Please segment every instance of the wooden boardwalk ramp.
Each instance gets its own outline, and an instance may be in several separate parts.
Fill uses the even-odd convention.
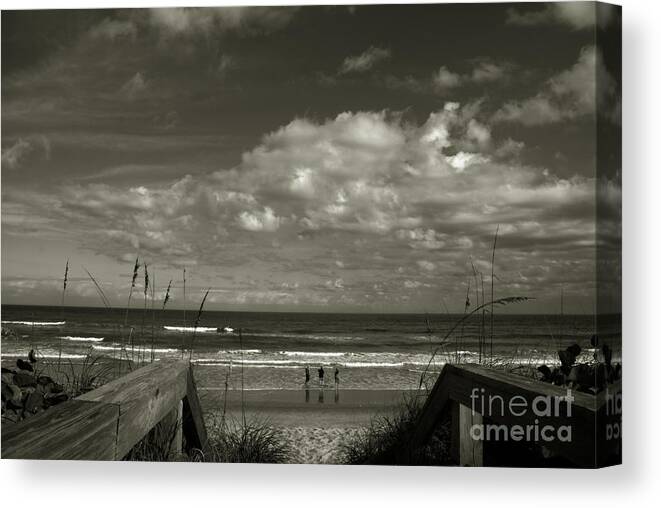
[[[180,452],[184,443],[187,451],[198,450],[208,454],[208,442],[200,405],[190,365],[183,361],[158,361],[136,370],[72,400],[56,406],[14,425],[3,426],[1,440],[2,459],[122,460],[144,436],[156,427],[168,425],[175,430],[171,445],[171,450]]]
[[[511,451],[515,448],[527,447],[536,450],[544,458],[555,457],[574,467],[599,467],[621,463],[621,381],[596,396],[575,391],[503,371],[472,364],[458,365],[447,364],[443,369],[427,398],[410,446],[410,453],[425,445],[444,416],[451,415],[451,455],[457,464],[467,466],[498,465],[511,465]]]

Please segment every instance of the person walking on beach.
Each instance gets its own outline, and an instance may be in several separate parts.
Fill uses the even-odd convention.
[[[310,371],[309,366],[306,365],[305,370],[305,384],[306,386],[309,384],[310,378]]]
[[[319,385],[322,386],[324,385],[324,371],[323,366],[320,366],[318,370],[319,381]]]
[[[339,386],[339,368],[336,366],[334,373],[334,378],[336,390]]]

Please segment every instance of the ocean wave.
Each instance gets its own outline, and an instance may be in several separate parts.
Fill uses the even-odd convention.
[[[315,352],[293,351],[280,351],[279,354],[287,356],[302,356],[325,357],[339,357],[353,354],[352,353],[346,352]]]
[[[64,325],[67,321],[55,321],[51,322],[41,321],[4,321],[3,319],[2,324],[24,325],[27,326],[60,326]]]
[[[322,341],[341,342],[362,341],[367,340],[363,337],[357,336],[347,336],[320,334],[303,334],[288,332],[245,332],[243,337],[283,338],[282,339],[288,338],[299,339],[317,340]]]
[[[63,353],[56,352],[38,352],[37,355],[38,359],[48,358],[49,359],[57,358],[68,359],[81,359],[86,357],[87,355],[83,354]],[[15,358],[22,357],[26,356],[26,352],[17,352],[2,353],[1,357],[5,358]]]
[[[228,360],[224,360],[217,358],[199,358],[192,361],[196,364],[204,367],[217,366],[244,366],[250,368],[301,368],[310,362],[298,360],[274,360],[270,359]],[[420,361],[405,359],[398,361],[341,361],[335,362],[331,361],[327,362],[327,366],[336,366],[346,368],[402,368],[408,366],[428,366],[428,361]],[[441,366],[446,363],[445,359],[438,358],[430,364],[433,366]]]
[[[224,350],[217,352],[220,354],[258,354],[262,353],[262,349],[246,349],[244,350]]]
[[[208,333],[218,333],[218,327],[194,327],[172,326],[163,326],[164,329],[168,331],[183,332],[187,332]]]
[[[104,338],[102,337],[89,337],[67,336],[61,336],[57,338],[59,339],[80,342],[100,342],[104,340]]]
[[[120,351],[124,350],[129,351],[131,347],[127,346],[122,347],[118,345],[93,345],[92,348],[96,350],[103,351]],[[165,354],[175,353],[179,353],[181,351],[179,349],[171,348],[154,348],[154,353]],[[144,348],[145,351],[150,352],[152,351],[151,348]],[[133,349],[138,350],[138,346]]]

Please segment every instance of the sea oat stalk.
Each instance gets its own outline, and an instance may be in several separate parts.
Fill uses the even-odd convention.
[[[192,361],[192,357],[193,353],[195,337],[197,328],[199,325],[200,320],[202,315],[205,302],[210,291],[210,289],[208,289],[205,294],[200,305],[194,324],[193,335],[191,341],[191,345],[189,353],[189,362]]]

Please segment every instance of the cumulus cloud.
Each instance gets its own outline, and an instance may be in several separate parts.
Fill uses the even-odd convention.
[[[389,49],[386,49],[372,46],[359,55],[346,57],[340,68],[340,74],[353,73],[358,73],[368,71],[380,62],[390,58],[391,54]]]
[[[157,8],[149,10],[149,23],[161,31],[165,37],[180,36],[189,36],[217,34],[225,32],[230,32],[241,35],[252,35],[270,33],[285,27],[295,15],[297,8],[247,7],[183,8]]]
[[[462,77],[458,74],[450,71],[443,65],[432,77],[433,82],[436,87],[442,89],[447,89],[454,88],[460,85],[462,81]]]
[[[515,140],[494,140],[489,125],[481,119],[480,104],[450,102],[419,123],[405,121],[400,114],[384,111],[345,112],[324,120],[298,118],[265,135],[258,145],[244,153],[238,166],[204,175],[187,176],[167,185],[125,186],[102,184],[68,185],[53,193],[15,192],[3,204],[3,228],[11,234],[27,234],[20,220],[28,208],[31,216],[49,219],[32,223],[30,232],[72,230],[79,231],[84,248],[121,260],[136,254],[174,266],[200,264],[243,267],[248,275],[257,261],[267,274],[267,267],[277,265],[280,273],[306,273],[300,290],[332,292],[340,288],[354,299],[364,282],[382,276],[384,297],[406,286],[404,281],[441,273],[450,278],[465,273],[465,261],[470,253],[489,252],[496,224],[501,224],[502,257],[518,270],[522,265],[549,266],[550,261],[572,256],[583,264],[558,268],[547,276],[574,276],[588,280],[590,249],[594,243],[595,179],[579,177],[559,178],[546,170],[520,164],[513,155],[523,147]],[[532,286],[542,271],[524,273]],[[617,189],[609,189],[610,202],[617,208]],[[357,281],[355,267],[370,271]],[[328,276],[340,267],[347,277]],[[406,269],[401,268],[403,258],[410,261]],[[246,291],[246,298],[257,298],[253,292]]]
[[[494,116],[494,121],[519,122],[528,126],[548,124],[573,119],[587,115],[595,114],[598,104],[606,103],[616,92],[615,82],[606,69],[600,51],[592,45],[582,49],[577,61],[572,67],[550,78],[539,93],[532,97],[519,101],[507,102]]]
[[[532,10],[523,10],[516,8],[512,8],[508,10],[507,22],[512,25],[525,26],[534,26],[548,24],[561,24],[569,27],[575,30],[587,29],[595,26],[596,12],[596,4],[592,2],[554,2],[544,5],[542,9],[536,8]]]
[[[265,207],[263,211],[244,211],[240,213],[237,219],[239,225],[242,228],[249,231],[266,231],[271,232],[276,231],[279,227],[281,219],[279,217],[275,216],[273,210],[269,207]]]

